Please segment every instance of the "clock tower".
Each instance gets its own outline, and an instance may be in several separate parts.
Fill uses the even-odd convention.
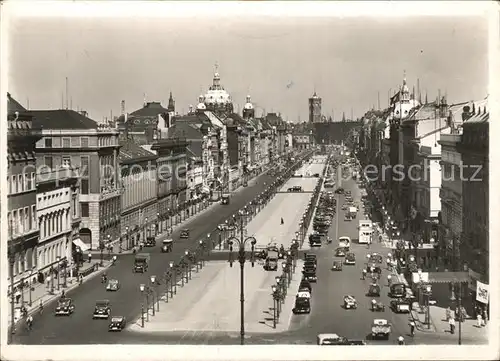
[[[322,122],[321,113],[321,104],[322,100],[321,98],[317,96],[316,92],[314,92],[314,95],[310,98],[309,99],[309,122],[312,123],[318,123]]]

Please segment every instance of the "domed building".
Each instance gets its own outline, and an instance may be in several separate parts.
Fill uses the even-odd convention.
[[[222,113],[233,113],[233,106],[232,99],[229,93],[223,87],[220,82],[220,75],[217,71],[217,66],[213,79],[213,83],[203,98],[203,102],[207,110],[211,111],[219,115]],[[201,102],[201,95],[200,100]]]
[[[250,95],[247,95],[246,99],[246,103],[243,108],[243,118],[245,119],[254,118],[255,116],[255,112],[254,105],[252,104]]]

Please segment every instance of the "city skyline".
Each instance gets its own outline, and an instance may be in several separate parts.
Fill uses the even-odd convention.
[[[323,100],[322,113],[340,120],[344,111],[347,118],[360,117],[373,106],[387,108],[388,98],[401,84],[405,71],[410,89],[419,81],[422,98],[427,94],[431,102],[439,93],[448,95],[449,102],[454,103],[484,98],[487,94],[488,65],[487,58],[487,24],[486,18],[472,17],[392,18],[381,19],[361,18],[330,19],[324,18],[244,19],[240,21],[218,18],[202,19],[170,18],[168,22],[157,18],[122,19],[38,18],[12,18],[10,26],[10,49],[9,91],[25,106],[35,109],[70,107],[88,111],[90,117],[98,121],[120,113],[120,101],[125,100],[127,113],[141,108],[146,93],[146,101],[160,101],[165,107],[171,90],[179,113],[187,113],[190,104],[196,107],[198,96],[205,93],[212,82],[215,64],[219,66],[222,84],[232,97],[236,111],[241,112],[247,95],[251,95],[259,117],[262,112],[280,112],[284,119],[308,121],[308,98],[316,91]],[[68,97],[66,97],[66,76],[68,80]],[[30,56],[35,48],[37,56]]]

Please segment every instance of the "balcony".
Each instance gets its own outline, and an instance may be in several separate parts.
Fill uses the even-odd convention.
[[[101,192],[99,196],[99,201],[103,201],[117,196],[121,195],[122,191],[120,188],[113,188],[105,186],[101,186]]]
[[[62,180],[75,179],[79,178],[79,168],[60,167],[56,169],[50,169],[46,168],[47,170],[42,171],[36,174],[36,183],[39,184],[47,183],[58,182]]]

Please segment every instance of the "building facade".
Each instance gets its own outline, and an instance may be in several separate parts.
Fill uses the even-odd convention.
[[[489,114],[486,109],[473,105],[472,114],[463,124],[463,133],[461,141],[457,148],[461,155],[463,163],[463,176],[464,180],[462,186],[463,199],[462,216],[462,234],[460,248],[460,262],[467,267],[471,275],[472,283],[471,291],[475,292],[475,281],[489,282],[489,161],[489,140]]]
[[[121,233],[120,217],[121,213],[121,195],[122,191],[118,157],[119,153],[119,134],[118,129],[100,124],[87,117],[87,113],[60,109],[62,110],[37,110],[28,112],[34,116],[34,123],[42,129],[42,138],[36,143],[37,164],[48,169],[75,168],[79,169],[80,187],[80,209],[81,221],[80,238],[82,242],[92,249],[98,249],[106,244],[119,241]]]
[[[7,178],[7,238],[9,264],[9,282],[14,288],[24,279],[29,276],[30,269],[38,270],[38,260],[39,226],[37,218],[36,197],[36,167],[35,144],[41,137],[40,131],[33,123],[33,117],[27,113],[26,109],[7,93],[7,157],[8,161]]]
[[[188,143],[186,138],[169,138],[165,139],[160,139],[151,147],[158,154],[157,163],[158,210],[160,221],[159,228],[162,230],[166,229],[174,224],[178,223],[179,214],[186,208],[187,190],[186,171],[187,173],[186,150]]]
[[[76,255],[86,251],[89,247],[79,240],[80,224],[81,220],[80,213],[80,181],[77,168],[61,167],[54,169],[50,169],[43,165],[38,168],[37,177],[37,216],[40,234],[37,252],[38,262],[38,272],[44,273],[45,277],[49,275],[52,268],[58,268],[63,265],[70,267],[77,262]],[[75,247],[78,252],[73,252],[73,243]]]
[[[128,139],[120,141],[119,160],[123,191],[121,199],[121,239],[120,241],[121,249],[130,249],[136,245],[148,235],[152,235],[157,233],[158,214],[157,201],[157,178],[156,155],[142,148],[131,139]]]
[[[439,142],[441,145],[441,154],[442,182],[440,191],[441,209],[441,218],[439,234],[439,252],[438,257],[443,260],[444,265],[453,269],[457,268],[455,263],[460,257],[460,239],[462,232],[462,201],[463,197],[462,188],[462,180],[460,174],[462,161],[461,154],[457,151],[457,146],[461,141],[462,135],[458,131],[454,134],[442,134]]]

